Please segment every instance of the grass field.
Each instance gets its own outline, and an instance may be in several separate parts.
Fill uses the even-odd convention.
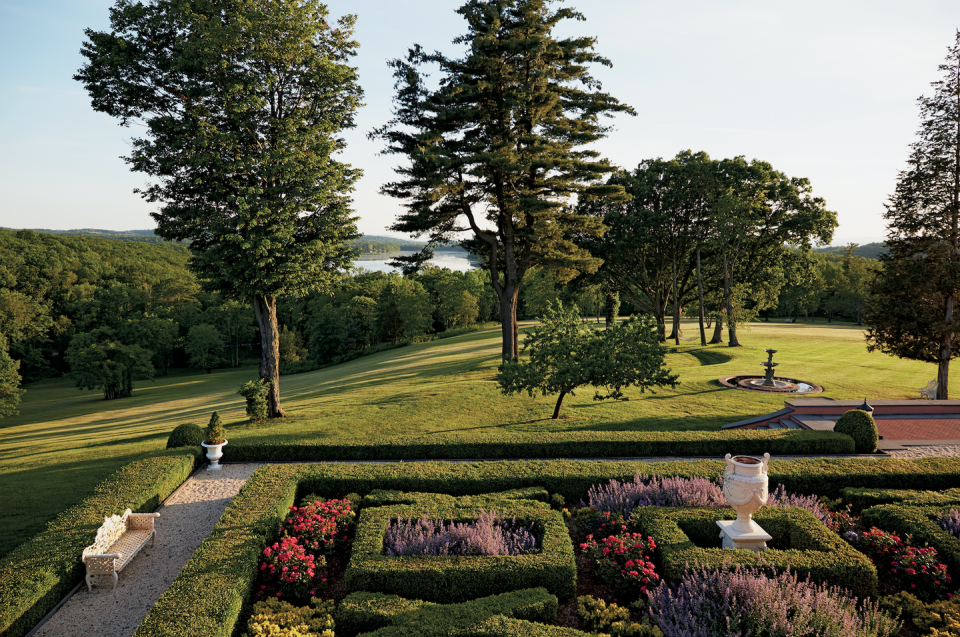
[[[681,386],[652,395],[628,390],[629,402],[594,402],[588,388],[566,398],[560,420],[550,420],[555,397],[500,396],[494,377],[500,353],[500,330],[495,329],[374,354],[338,366],[282,378],[281,393],[289,418],[261,425],[247,423],[237,387],[257,374],[255,366],[205,375],[186,370],[139,384],[131,398],[103,402],[100,392],[78,390],[65,378],[29,385],[18,415],[0,421],[0,557],[34,534],[57,513],[92,493],[93,487],[120,466],[163,448],[169,432],[178,424],[191,421],[204,426],[212,411],[219,410],[227,425],[228,438],[285,441],[331,437],[373,437],[381,435],[418,435],[442,432],[605,430],[677,430],[714,429],[724,424],[781,408],[784,396],[772,396],[722,389],[715,379],[728,374],[762,373],[766,347],[777,349],[778,374],[823,384],[826,397],[841,399],[890,399],[919,398],[918,389],[936,376],[935,365],[905,361],[865,350],[861,329],[851,325],[753,323],[741,331],[741,349],[685,343],[667,357],[668,365],[680,375]],[[688,336],[696,334],[692,323],[686,326]]]

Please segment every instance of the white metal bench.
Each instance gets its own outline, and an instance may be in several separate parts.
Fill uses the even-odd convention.
[[[87,573],[85,579],[90,592],[94,581],[98,582],[107,576],[112,576],[114,589],[118,580],[117,573],[123,569],[149,540],[153,545],[156,533],[154,527],[155,519],[159,517],[160,513],[133,513],[128,508],[121,516],[115,515],[105,518],[104,523],[98,530],[95,542],[83,550],[82,557]]]
[[[937,392],[938,386],[937,380],[932,380],[925,387],[920,389],[919,392],[928,400],[935,400]]]

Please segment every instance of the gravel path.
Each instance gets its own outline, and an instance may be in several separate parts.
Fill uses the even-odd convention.
[[[130,637],[160,596],[172,583],[202,541],[206,539],[232,499],[246,480],[261,464],[228,464],[219,472],[201,471],[192,476],[156,510],[161,514],[154,524],[158,535],[154,547],[147,546],[121,571],[116,589],[95,587],[90,593],[85,584],[35,633],[33,637],[88,637],[94,635],[106,637]]]
[[[120,574],[116,589],[94,587],[90,593],[84,585],[43,625],[30,637],[86,637],[93,635],[108,637],[130,637],[158,598],[170,585],[202,541],[207,537],[229,503],[249,476],[263,464],[226,464],[220,472],[201,471],[192,476],[156,510],[162,515],[156,520],[157,538],[155,547],[146,547]],[[887,452],[891,457],[914,458],[936,456],[960,456],[960,445],[911,446],[905,450]],[[691,458],[643,458],[648,461],[687,460]],[[795,457],[779,456],[785,460]]]

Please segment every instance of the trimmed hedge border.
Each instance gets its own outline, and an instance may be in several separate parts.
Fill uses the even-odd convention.
[[[795,507],[765,507],[753,517],[773,538],[772,544],[788,547],[783,549],[769,548],[761,556],[749,550],[731,550],[719,548],[701,548],[695,545],[718,543],[717,520],[733,520],[737,515],[727,507],[678,509],[667,507],[641,507],[630,520],[637,532],[651,536],[657,544],[655,559],[660,562],[666,581],[677,582],[689,568],[696,566],[712,568],[732,568],[737,565],[754,567],[769,566],[781,572],[788,568],[803,578],[809,577],[848,589],[859,598],[876,594],[878,582],[876,569],[870,559],[854,549],[835,533],[826,528],[811,512]]]
[[[854,442],[849,436],[832,432],[797,430],[734,430],[724,431],[636,432],[586,431],[528,434],[512,434],[408,436],[370,440],[370,438],[342,439],[286,443],[263,443],[235,439],[225,448],[223,462],[323,461],[525,458],[565,458],[669,456],[721,456],[734,450],[739,454],[760,455],[766,452],[777,455],[854,454]]]
[[[894,489],[844,488],[842,492],[842,503],[851,504],[854,511],[859,512],[877,505],[905,502],[915,506],[935,506],[953,504],[960,504],[960,489],[947,489],[940,492]]]
[[[863,525],[875,526],[885,531],[903,535],[910,534],[913,538],[912,545],[917,546],[929,545],[936,548],[942,562],[946,564],[956,581],[957,575],[960,571],[960,540],[946,531],[937,523],[936,518],[939,513],[947,513],[952,506],[918,506],[911,502],[901,504],[890,504],[880,505],[864,510],[862,516]]]
[[[410,494],[414,502],[402,505],[368,506],[361,511],[351,559],[345,574],[345,587],[348,592],[364,591],[398,595],[442,603],[464,602],[491,594],[540,587],[563,599],[572,598],[576,591],[576,564],[572,543],[562,515],[543,502],[496,494],[458,499],[442,494]],[[389,557],[383,554],[384,537],[391,520],[397,518],[419,518],[423,516],[457,522],[465,522],[476,518],[478,509],[497,511],[504,517],[514,517],[526,523],[536,522],[543,532],[540,553],[511,556],[421,556]]]
[[[725,466],[721,460],[684,461],[659,463],[562,460],[558,461],[458,463],[275,465],[258,469],[245,484],[215,528],[211,536],[194,555],[171,587],[164,593],[136,632],[136,637],[182,637],[189,634],[229,637],[237,624],[241,609],[248,601],[261,552],[290,505],[299,497],[311,494],[332,498],[354,493],[365,495],[378,489],[470,495],[540,486],[572,503],[585,497],[589,486],[615,479],[631,479],[635,474],[720,477]],[[919,460],[863,459],[772,461],[769,472],[771,484],[783,483],[789,491],[838,497],[842,488],[849,486],[884,488],[901,487],[934,490],[960,486],[960,458],[928,458]]]
[[[81,561],[82,549],[93,543],[97,531],[106,516],[121,513],[128,508],[136,512],[151,512],[190,476],[202,456],[199,448],[187,447],[130,463],[95,487],[95,494],[63,512],[48,524],[46,529],[11,552],[0,561],[0,636],[5,637],[20,637],[28,632],[75,586],[82,581],[85,570]]]
[[[497,616],[521,621],[517,623],[553,621],[558,613],[558,599],[541,586],[493,595],[455,604],[440,604],[378,593],[356,592],[346,596],[337,611],[337,626],[347,632],[380,637],[417,634],[422,636],[471,635],[494,634],[478,628],[484,623]],[[500,634],[517,634],[512,631]],[[528,632],[523,634],[542,634]]]

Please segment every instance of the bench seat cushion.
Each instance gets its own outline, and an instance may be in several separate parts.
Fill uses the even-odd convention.
[[[126,531],[106,552],[108,554],[119,554],[122,556],[117,560],[116,567],[117,572],[122,570],[136,554],[149,538],[152,531],[140,530]]]

